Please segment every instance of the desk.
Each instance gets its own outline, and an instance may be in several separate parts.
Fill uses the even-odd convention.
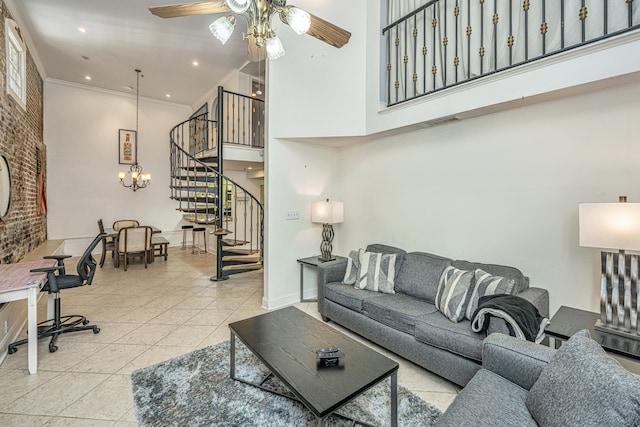
[[[304,266],[307,266],[316,269],[321,264],[325,262],[332,262],[330,261],[320,261],[318,256],[309,257],[296,260],[300,265],[300,302],[317,302],[317,298],[315,299],[305,299],[304,296],[303,282]],[[346,257],[338,256],[334,256],[335,259],[331,261],[342,260],[346,260]]]
[[[561,306],[551,319],[549,324],[545,329],[545,333],[550,337],[550,344],[553,348],[557,348],[555,340],[566,341],[575,333],[583,329],[588,329],[592,338],[602,346],[605,351],[629,371],[640,374],[640,341],[630,339],[619,336],[598,331],[594,329],[594,324],[600,317],[599,313],[582,310],[565,306]]]
[[[37,370],[37,294],[46,281],[47,273],[30,273],[31,269],[50,267],[57,263],[53,260],[39,260],[34,261],[0,265],[0,303],[4,303],[23,299],[27,299],[28,309],[28,366],[30,374],[35,374]]]

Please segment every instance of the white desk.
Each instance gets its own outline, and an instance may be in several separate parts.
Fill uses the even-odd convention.
[[[11,264],[6,264],[0,265],[0,303],[4,303],[23,299],[27,299],[28,309],[28,366],[30,374],[37,373],[37,294],[46,281],[46,273],[30,273],[31,269],[50,267],[56,264],[55,260],[39,260],[37,261],[22,262]]]

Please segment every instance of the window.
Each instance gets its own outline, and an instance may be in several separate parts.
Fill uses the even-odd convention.
[[[7,66],[6,73],[6,82],[7,94],[14,98],[22,108],[26,108],[26,51],[25,46],[21,38],[16,22],[10,19],[5,19],[6,57],[6,62]]]

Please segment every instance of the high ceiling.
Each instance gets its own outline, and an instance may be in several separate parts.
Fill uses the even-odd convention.
[[[212,88],[232,70],[241,68],[247,63],[247,44],[238,28],[224,47],[211,35],[208,26],[218,15],[197,16],[163,19],[152,15],[148,10],[149,6],[172,4],[181,1],[169,0],[6,0],[13,10],[17,7],[18,21],[22,21],[34,44],[46,77],[115,91],[135,93],[136,77],[135,68],[141,69],[144,76],[140,82],[140,96],[191,105],[205,92]]]

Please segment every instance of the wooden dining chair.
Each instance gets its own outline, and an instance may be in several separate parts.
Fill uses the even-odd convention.
[[[138,220],[116,220],[113,224],[112,228],[116,231],[118,231],[123,228],[128,227],[136,227],[140,225]]]
[[[115,264],[115,243],[112,237],[108,237],[105,233],[105,231],[102,219],[98,219],[98,222],[100,234],[104,236],[102,240],[102,251],[101,258],[99,264],[102,269],[106,256],[107,251],[110,251]]]
[[[121,256],[123,258],[124,266],[124,271],[127,271],[128,260],[130,256],[143,256],[145,268],[146,268],[150,260],[150,252],[152,249],[152,228],[148,226],[134,226],[132,227],[126,227],[119,230],[117,242],[118,242],[116,261],[116,267],[119,267],[119,261]]]

